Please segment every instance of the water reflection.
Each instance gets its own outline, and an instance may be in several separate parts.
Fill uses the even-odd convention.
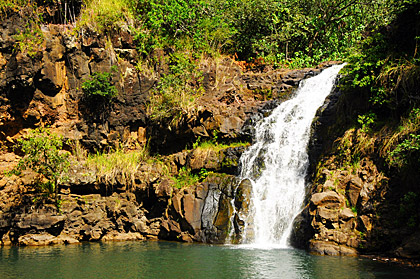
[[[244,249],[240,246],[230,248],[236,250],[235,253],[242,263],[241,267],[244,271],[244,277],[240,278],[292,278],[290,279],[299,278],[311,278],[309,273],[305,266],[305,260],[302,256],[302,253],[296,250],[286,249],[257,249],[248,247]]]
[[[64,246],[36,247],[6,247],[0,248],[0,278],[4,279],[17,278],[187,278],[289,278],[293,279],[326,278],[360,279],[373,278],[420,278],[418,271],[379,263],[359,258],[314,256],[298,250],[288,249],[260,249],[243,246],[218,246],[164,242],[125,242],[123,243],[98,243]]]

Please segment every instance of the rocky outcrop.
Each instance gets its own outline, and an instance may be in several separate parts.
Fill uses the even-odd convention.
[[[360,162],[360,166],[356,169],[332,169],[330,164],[326,164],[331,169],[323,168],[312,187],[312,192],[309,203],[301,217],[295,221],[295,228],[293,236],[293,241],[295,245],[318,253],[332,255],[357,255],[359,250],[364,247],[372,232],[373,224],[377,221],[375,209],[382,201],[387,190],[386,183],[387,179],[378,171],[372,162],[364,159]]]
[[[121,143],[134,148],[139,144],[143,146],[148,138],[150,148],[156,152],[168,154],[180,151],[188,144],[192,144],[198,137],[207,138],[213,137],[213,131],[217,131],[219,138],[229,140],[243,139],[242,126],[251,114],[257,111],[267,100],[287,97],[300,80],[310,75],[316,74],[321,69],[308,69],[292,71],[268,69],[259,73],[244,73],[234,60],[228,58],[203,60],[200,66],[203,76],[202,86],[206,92],[196,100],[196,107],[191,114],[182,115],[175,128],[170,125],[173,118],[151,121],[146,110],[151,90],[168,68],[164,66],[165,57],[171,50],[159,50],[154,53],[156,57],[156,74],[147,76],[137,66],[139,58],[129,26],[123,26],[118,30],[105,36],[88,29],[77,33],[70,25],[48,24],[41,26],[43,41],[41,45],[34,45],[32,51],[16,51],[17,35],[25,31],[30,12],[25,10],[25,17],[15,11],[4,19],[0,27],[1,38],[0,47],[0,142],[11,145],[16,138],[20,137],[24,129],[47,125],[64,135],[66,139],[78,140],[89,150],[102,150]],[[111,103],[89,103],[82,93],[82,84],[95,72],[112,72],[112,84],[117,88],[118,93]]]
[[[81,241],[91,241],[115,239],[122,240],[156,238],[158,231],[153,229],[157,221],[145,218],[145,211],[139,207],[133,193],[127,193],[118,194],[114,193],[111,197],[104,197],[97,194],[89,195],[72,195],[60,196],[60,203],[58,207],[52,204],[20,206],[9,213],[0,229],[2,233],[2,244],[35,245],[44,245],[66,243],[77,243]]]
[[[14,14],[4,20],[1,26],[2,39],[0,49],[2,60],[0,75],[1,118],[0,123],[1,131],[0,140],[9,142],[18,137],[22,129],[42,125],[49,125],[69,139],[79,140],[87,147],[93,149],[99,149],[113,143],[120,142],[127,142],[130,137],[144,142],[144,134],[140,128],[146,126],[146,103],[148,96],[148,90],[154,85],[154,81],[140,75],[135,68],[138,56],[130,34],[128,30],[122,29],[115,35],[123,39],[117,44],[106,46],[107,37],[90,37],[88,33],[78,36],[67,25],[46,25],[41,28],[44,41],[38,50],[35,56],[13,50],[16,43],[15,35],[21,32],[25,32],[25,19],[18,14]],[[113,82],[120,93],[112,104],[105,108],[94,106],[89,106],[83,98],[81,87],[83,82],[94,72],[112,72],[111,66],[115,66],[118,70],[113,75]]]
[[[0,239],[3,245],[43,245],[89,241],[163,239],[190,242],[195,241],[217,243],[224,243],[232,226],[237,230],[241,226],[239,218],[234,218],[234,212],[240,212],[245,205],[250,193],[241,186],[237,189],[237,183],[234,175],[237,171],[239,157],[244,147],[215,150],[199,148],[165,157],[162,162],[149,163],[145,162],[139,166],[132,181],[123,180],[123,175],[117,175],[111,178],[102,177],[96,170],[77,163],[68,174],[68,180],[61,186],[57,203],[32,191],[36,175],[30,171],[22,177],[3,177],[0,181],[0,194],[2,198],[0,205]],[[178,173],[185,168],[197,173],[206,168],[207,173],[201,181],[189,187],[180,189],[175,187],[175,181]],[[231,200],[240,194],[241,201],[232,206]],[[15,164],[17,157],[9,157],[9,161]]]
[[[312,125],[311,138],[308,150],[310,162],[308,177],[309,186],[307,191],[306,206],[295,220],[292,238],[293,245],[319,254],[336,255],[356,255],[360,254],[381,255],[387,258],[403,258],[411,260],[418,260],[417,234],[419,227],[417,222],[411,222],[419,213],[412,205],[406,206],[406,201],[413,205],[418,199],[412,184],[405,186],[402,178],[394,171],[384,166],[384,157],[380,155],[383,142],[382,133],[371,133],[355,128],[353,120],[367,111],[368,98],[359,92],[344,90],[337,87],[318,111]]]
[[[316,68],[308,68],[294,71],[268,68],[261,72],[243,72],[238,63],[230,58],[224,58],[220,60],[214,60],[210,59],[201,65],[204,77],[202,85],[207,92],[196,100],[198,105],[195,113],[191,115],[183,115],[179,121],[175,130],[171,126],[172,118],[164,119],[157,123],[150,123],[148,130],[151,139],[152,149],[162,153],[176,152],[185,147],[185,143],[191,144],[199,137],[203,139],[211,139],[217,133],[218,138],[226,141],[239,140],[252,140],[252,126],[259,119],[266,115],[281,102],[291,97],[294,89],[302,79],[318,74],[323,68],[336,62],[327,63]]]

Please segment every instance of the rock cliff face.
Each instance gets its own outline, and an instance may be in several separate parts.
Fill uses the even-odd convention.
[[[230,225],[230,220],[233,210],[230,203],[236,192],[236,183],[235,176],[228,174],[236,172],[238,157],[244,148],[230,148],[219,152],[197,149],[193,151],[177,153],[171,156],[169,166],[176,169],[176,164],[193,169],[206,167],[217,172],[209,173],[202,183],[198,183],[187,188],[177,189],[173,179],[168,178],[166,166],[160,163],[139,166],[129,190],[125,180],[117,175],[114,179],[105,182],[97,179],[97,175],[90,170],[80,169],[69,172],[69,178],[65,184],[61,186],[58,205],[33,193],[30,186],[34,183],[35,175],[29,171],[23,177],[2,177],[1,182],[1,215],[0,234],[3,245],[17,244],[22,245],[42,245],[62,243],[76,243],[82,241],[154,239],[164,239],[190,242],[195,241],[218,243],[225,242]]]
[[[101,150],[118,143],[129,144],[139,143],[144,144],[146,138],[150,139],[152,149],[166,154],[182,150],[186,143],[194,142],[197,136],[212,137],[212,130],[218,130],[220,138],[235,139],[242,137],[241,131],[244,121],[268,99],[287,97],[291,90],[302,78],[320,70],[312,69],[293,71],[273,70],[257,73],[250,72],[244,73],[235,61],[229,58],[219,60],[209,59],[200,65],[204,77],[202,82],[205,92],[197,101],[197,108],[193,115],[183,115],[175,132],[168,128],[168,123],[151,121],[146,113],[150,89],[155,86],[161,74],[168,70],[164,63],[164,58],[171,50],[155,51],[156,63],[153,67],[157,74],[147,76],[143,74],[146,70],[137,68],[139,57],[128,26],[107,36],[97,34],[90,30],[76,32],[71,26],[48,24],[41,27],[44,39],[42,45],[37,46],[33,53],[16,50],[16,36],[25,31],[27,20],[21,14],[15,13],[2,20],[0,47],[0,131],[0,140],[4,143],[10,143],[20,136],[23,129],[30,128],[41,125],[48,125],[69,139],[80,140],[83,145],[92,150]],[[83,82],[96,72],[113,72],[113,83],[120,94],[103,110],[98,109],[86,102],[81,89]]]
[[[354,123],[350,120],[358,117],[356,115],[365,113],[367,100],[362,95],[355,92],[343,92],[337,88],[326,100],[324,105],[318,111],[312,125],[312,136],[309,146],[310,166],[308,176],[309,186],[307,192],[306,206],[294,222],[294,228],[291,239],[294,246],[306,249],[316,253],[330,255],[347,255],[370,254],[401,258],[418,261],[419,251],[416,241],[418,237],[418,222],[409,223],[410,218],[417,216],[414,209],[404,204],[410,199],[406,196],[407,188],[413,192],[413,185],[404,185],[402,177],[385,169],[377,151],[380,139],[371,136],[361,129],[354,128]]]
[[[164,121],[151,121],[147,112],[151,90],[157,83],[161,74],[168,70],[163,59],[171,50],[155,51],[154,75],[146,75],[144,70],[138,67],[139,56],[128,26],[105,36],[87,29],[80,32],[67,25],[44,24],[41,28],[43,43],[32,45],[31,51],[17,48],[19,34],[26,32],[30,10],[11,13],[0,22],[0,174],[0,237],[2,245],[41,245],[87,241],[111,240],[160,239],[221,243],[229,239],[233,242],[238,241],[244,224],[234,212],[246,212],[250,193],[250,185],[246,181],[238,185],[235,176],[238,166],[238,160],[245,147],[210,150],[197,148],[185,151],[186,144],[191,146],[198,137],[211,139],[215,130],[220,139],[228,142],[251,139],[254,122],[268,113],[280,101],[287,98],[302,78],[318,73],[321,69],[308,69],[292,71],[266,69],[258,72],[244,72],[234,60],[226,57],[220,60],[210,59],[203,61],[200,67],[204,77],[202,83],[205,92],[198,100],[193,114],[183,115],[175,130]],[[103,177],[97,170],[88,168],[80,161],[73,159],[67,182],[60,185],[59,203],[40,197],[34,192],[35,174],[28,170],[22,177],[7,177],[2,174],[17,164],[21,154],[15,154],[12,148],[18,139],[29,130],[41,126],[48,126],[55,132],[91,151],[100,151],[119,146],[129,149],[143,148],[148,141],[151,150],[165,155],[155,162],[140,163],[130,179],[118,172],[111,177]],[[96,72],[112,72],[112,82],[118,90],[117,97],[102,110],[88,104],[81,89],[82,83]],[[196,175],[204,168],[208,173],[199,182],[187,188],[177,189],[173,177],[179,175],[184,167]],[[232,205],[233,197],[237,201]]]

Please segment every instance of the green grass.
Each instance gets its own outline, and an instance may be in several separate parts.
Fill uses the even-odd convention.
[[[229,148],[241,147],[244,146],[244,147],[249,146],[249,143],[247,142],[234,142],[229,144],[221,143],[216,143],[210,140],[206,141],[204,141],[200,143],[197,147],[198,148],[208,150],[206,149],[211,149],[217,151],[218,151]]]
[[[83,2],[85,2],[85,6],[81,13],[80,19],[77,24],[77,28],[79,29],[82,27],[88,27],[92,28],[97,31],[101,32],[107,30],[118,29],[120,25],[126,23],[130,20],[134,18],[131,8],[133,4],[133,1],[127,0],[88,0]]]
[[[194,149],[198,148],[206,150],[210,149],[213,150],[218,151],[229,148],[244,147],[248,146],[251,144],[248,142],[244,142],[240,141],[236,142],[232,142],[228,143],[220,142],[218,135],[219,132],[215,130],[214,129],[212,133],[213,137],[211,139],[207,139],[203,140],[200,136],[196,139],[196,141],[192,146],[193,150]]]
[[[179,170],[178,175],[169,177],[175,182],[174,187],[178,188],[179,189],[186,188],[194,185],[206,179],[210,174],[214,174],[212,171],[208,172],[205,168],[201,169],[199,173],[194,173],[189,169],[185,167],[183,167]]]
[[[86,167],[96,170],[97,177],[105,180],[105,182],[113,181],[117,175],[121,175],[123,180],[129,185],[133,184],[134,180],[134,176],[137,171],[139,167],[141,162],[145,162],[149,156],[147,151],[145,149],[137,151],[125,152],[121,149],[118,149],[114,151],[109,153],[99,153],[92,155],[88,155],[86,162]]]
[[[200,179],[199,175],[195,174],[194,175],[190,170],[184,167],[182,168],[181,168],[178,174],[178,175],[169,177],[174,181],[174,187],[180,189],[192,186],[200,181]]]

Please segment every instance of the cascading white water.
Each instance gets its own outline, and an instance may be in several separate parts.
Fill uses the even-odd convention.
[[[303,203],[305,192],[305,179],[308,163],[307,147],[310,134],[310,126],[316,112],[332,89],[336,77],[343,65],[336,65],[324,70],[318,75],[301,82],[294,98],[280,104],[269,117],[264,118],[256,127],[255,143],[241,156],[241,179],[249,179],[252,184],[252,190],[249,216],[245,217],[246,225],[242,242],[254,246],[284,248],[288,247],[288,238],[291,232],[293,219],[300,211]]]

